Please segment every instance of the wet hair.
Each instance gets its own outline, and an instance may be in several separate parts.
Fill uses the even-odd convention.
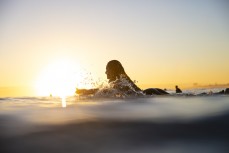
[[[119,78],[120,78],[120,75],[126,75],[125,71],[121,63],[117,60],[112,60],[108,62],[106,68],[110,70],[112,70],[113,75]]]
[[[135,85],[135,84],[129,77],[126,73],[121,63],[117,60],[112,60],[108,62],[106,67],[107,71],[109,70],[113,77],[113,78],[120,79],[121,77],[125,77],[131,84],[133,88],[137,91],[140,91],[141,89]],[[108,80],[111,81],[115,81],[113,80]]]

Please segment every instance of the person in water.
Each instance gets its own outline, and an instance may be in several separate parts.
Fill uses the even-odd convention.
[[[114,86],[111,86],[115,89],[119,90],[120,92],[124,92],[128,94],[136,94],[143,93],[147,95],[159,95],[170,94],[165,91],[161,89],[157,88],[150,88],[145,90],[141,90],[130,78],[126,73],[121,63],[117,60],[112,60],[108,62],[106,68],[106,72],[105,72],[107,76],[108,82]],[[99,89],[76,89],[76,93],[79,94],[92,94],[96,93]],[[126,85],[121,82],[124,80],[128,83]]]
[[[210,90],[208,93],[204,92],[197,95],[220,95],[225,94],[225,95],[229,94],[229,88],[225,88],[227,89],[216,92],[215,93]]]
[[[175,86],[176,92],[177,93],[182,93],[182,91],[177,85]]]

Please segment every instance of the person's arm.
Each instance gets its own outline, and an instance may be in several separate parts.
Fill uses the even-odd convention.
[[[94,94],[100,89],[79,89],[77,87],[75,93],[81,95],[87,95]]]

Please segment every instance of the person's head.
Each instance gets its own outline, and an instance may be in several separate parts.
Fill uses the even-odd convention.
[[[176,84],[175,88],[177,89],[178,87]]]
[[[106,72],[105,72],[107,76],[107,79],[110,81],[108,82],[115,81],[118,77],[119,79],[121,75],[126,75],[126,74],[123,67],[119,61],[117,60],[112,60],[108,62],[106,68]]]

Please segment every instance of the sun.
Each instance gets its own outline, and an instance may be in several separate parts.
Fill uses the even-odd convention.
[[[80,76],[78,72],[80,71],[80,65],[77,63],[67,60],[66,60],[61,59],[56,61],[52,62],[43,69],[38,78],[36,82],[36,86],[37,94],[40,96],[50,96],[48,95],[63,97],[70,96],[74,95],[74,92],[76,87],[77,81],[81,80]]]

